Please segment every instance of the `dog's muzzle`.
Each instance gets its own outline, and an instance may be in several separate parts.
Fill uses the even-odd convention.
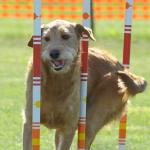
[[[49,55],[51,59],[50,64],[51,62],[51,68],[52,66],[54,70],[59,71],[64,68],[65,62],[64,60],[59,59],[60,55],[60,51],[55,49],[56,50],[52,50],[49,54]]]

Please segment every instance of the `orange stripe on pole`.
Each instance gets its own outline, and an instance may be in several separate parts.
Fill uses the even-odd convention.
[[[119,138],[125,138],[126,136],[126,130],[124,130],[120,129],[119,134]]]
[[[40,131],[35,129],[32,129],[32,137],[34,138],[38,138],[40,135]]]
[[[79,128],[77,129],[81,132],[84,132],[86,127],[85,124],[80,124]]]
[[[32,150],[40,150],[40,146],[38,145],[34,145],[32,148]]]
[[[84,148],[85,144],[85,140],[82,140],[78,141],[78,148]]]

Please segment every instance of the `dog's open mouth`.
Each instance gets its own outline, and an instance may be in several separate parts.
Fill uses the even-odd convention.
[[[59,71],[64,68],[65,62],[64,60],[51,60],[51,63],[54,70]]]

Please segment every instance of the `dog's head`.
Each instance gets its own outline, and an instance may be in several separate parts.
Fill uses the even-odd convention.
[[[80,24],[72,23],[67,21],[61,20],[57,20],[42,26],[41,33],[42,31],[42,52],[41,57],[43,62],[48,64],[51,71],[59,73],[60,72],[68,72],[71,67],[71,66],[79,55],[80,39],[82,36],[83,31],[90,39],[95,40],[91,29],[85,27]],[[33,39],[31,38],[28,44],[28,46],[33,47]]]

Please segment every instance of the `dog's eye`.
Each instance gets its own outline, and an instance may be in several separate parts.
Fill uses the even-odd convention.
[[[50,41],[50,37],[44,37],[44,39],[46,42]]]
[[[62,39],[67,40],[70,38],[70,35],[66,34],[62,34],[64,35],[61,35]]]

